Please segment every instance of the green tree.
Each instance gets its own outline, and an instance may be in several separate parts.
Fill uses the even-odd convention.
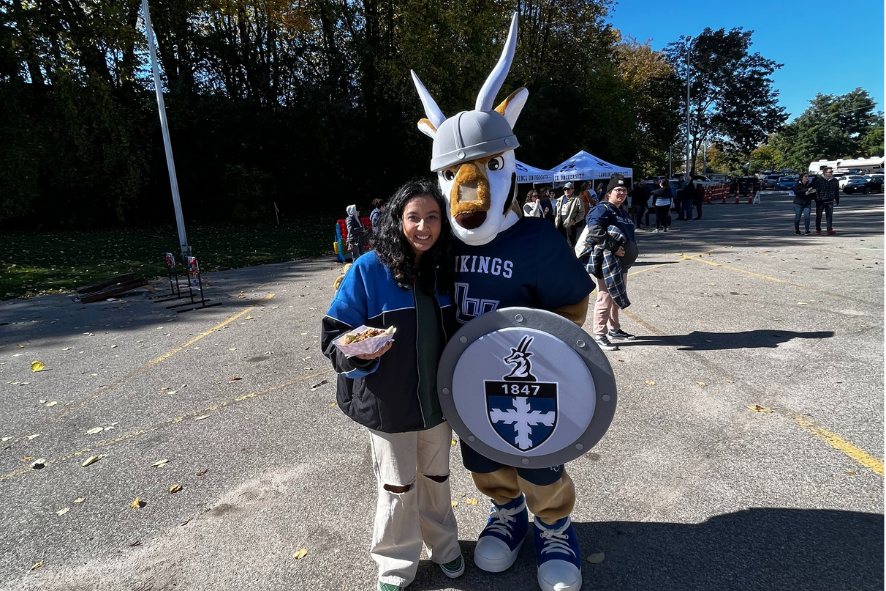
[[[772,147],[779,152],[784,163],[797,170],[806,170],[810,162],[818,160],[883,155],[883,120],[882,114],[874,114],[875,103],[866,90],[857,88],[843,96],[817,94],[804,113],[786,126],[769,141]]]
[[[668,44],[664,51],[685,86],[688,77],[690,81],[690,104],[689,108],[691,161],[695,162],[695,156],[703,144],[717,142],[727,150],[747,155],[772,133],[778,130],[787,118],[784,108],[777,105],[779,92],[773,88],[772,74],[783,66],[756,53],[750,53],[752,31],[745,31],[741,28],[712,30],[708,28],[694,38],[681,36],[679,40]],[[685,104],[683,118],[683,133],[685,138]]]

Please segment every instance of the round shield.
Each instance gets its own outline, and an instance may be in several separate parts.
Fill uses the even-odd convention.
[[[477,317],[460,329],[445,348],[438,370],[438,393],[443,412],[455,432],[472,448],[486,457],[506,465],[531,468],[545,468],[565,463],[585,453],[602,438],[612,421],[616,406],[616,384],[611,365],[592,337],[570,321],[552,312],[525,308],[506,308]]]

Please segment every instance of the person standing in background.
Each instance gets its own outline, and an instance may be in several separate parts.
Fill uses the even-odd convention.
[[[538,190],[533,189],[528,192],[526,201],[523,207],[523,212],[526,217],[544,217],[538,199]]]
[[[656,221],[657,226],[653,233],[663,232],[667,232],[670,225],[670,212],[673,196],[668,179],[663,179],[660,183],[660,188],[652,192],[652,199],[655,207]]]
[[[643,216],[647,208],[647,203],[650,193],[647,191],[642,178],[638,178],[629,191],[630,205],[635,222],[635,228],[639,229],[643,220]]]
[[[816,224],[817,234],[821,235],[821,224],[822,212],[826,214],[827,235],[834,235],[837,233],[832,228],[833,209],[835,204],[839,206],[839,188],[837,179],[833,178],[833,168],[827,167],[823,170],[822,175],[813,178],[811,184],[815,190],[816,212]]]
[[[695,190],[695,194],[693,198],[693,203],[696,209],[697,215],[694,219],[696,220],[700,220],[702,216],[702,205],[704,201],[705,197],[705,192],[706,190],[703,184],[698,184]],[[690,215],[691,215],[691,210],[689,211]]]
[[[554,224],[554,217],[551,189],[548,187],[542,187],[540,191],[539,202],[542,213],[542,217]]]
[[[381,217],[381,213],[385,210],[385,205],[383,199],[374,199],[372,202],[373,210],[370,215],[370,222],[373,234],[378,234],[378,225],[380,221]]]
[[[347,216],[346,220],[347,238],[347,248],[352,256],[352,262],[356,262],[357,259],[364,254],[368,243],[368,237],[360,219],[360,214],[355,205],[350,205],[346,207]]]
[[[574,188],[573,183],[567,182],[564,186],[564,194],[556,201],[555,208],[555,226],[571,246],[575,242],[574,227],[581,217],[583,209],[580,199],[574,195]]]
[[[811,235],[810,228],[811,204],[814,194],[814,189],[812,189],[810,184],[808,174],[803,174],[798,178],[798,182],[793,186],[792,191],[794,194],[793,204],[795,215],[794,223],[795,229],[795,234],[800,235],[800,219],[804,216],[805,226],[805,235]]]

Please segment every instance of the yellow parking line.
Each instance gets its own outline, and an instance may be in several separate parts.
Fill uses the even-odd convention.
[[[83,448],[54,459],[45,462],[45,467],[61,463],[95,450],[109,447],[120,442],[127,441],[158,430],[164,427],[180,423],[186,419],[206,415],[232,405],[257,398],[261,396],[304,381],[332,372],[334,370],[330,369],[291,380],[263,390],[236,397],[182,416],[178,416],[146,428],[136,430],[113,439],[97,443],[91,447]],[[28,465],[7,474],[0,476],[0,482],[14,478],[33,471],[34,470]]]
[[[817,425],[808,419],[788,410],[782,410],[774,408],[776,414],[792,419],[798,423],[802,428],[869,469],[882,476],[884,475],[884,462],[835,434]],[[651,332],[665,337],[665,332],[628,310],[622,310],[624,314]],[[703,359],[697,359],[703,365],[710,367],[710,361]]]
[[[798,415],[795,420],[802,428],[869,469],[882,476],[884,475],[884,462],[850,443],[839,436],[815,424],[806,418]]]
[[[66,416],[88,403],[100,397],[131,379],[147,371],[175,354],[224,327],[253,310],[261,304],[273,298],[275,294],[270,294],[258,301],[257,305],[249,307],[211,328],[201,333],[189,341],[165,353],[146,364],[132,371],[108,385],[99,388],[95,393],[74,402],[67,404],[62,411],[31,427],[27,430],[28,434],[32,433],[37,429]],[[27,435],[22,435],[12,441],[10,445],[24,439]]]

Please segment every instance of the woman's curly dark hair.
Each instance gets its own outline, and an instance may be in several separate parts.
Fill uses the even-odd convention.
[[[436,275],[436,287],[441,292],[448,293],[452,289],[454,269],[454,241],[445,203],[436,183],[425,179],[416,179],[408,182],[399,188],[388,202],[385,210],[381,215],[378,234],[373,238],[373,246],[381,262],[390,269],[399,286],[404,289],[411,289],[414,281],[419,280],[424,289],[432,294]],[[421,256],[420,264],[416,266],[414,253],[403,232],[403,216],[407,203],[416,196],[429,196],[437,202],[441,213],[441,229],[439,237],[432,247]]]

